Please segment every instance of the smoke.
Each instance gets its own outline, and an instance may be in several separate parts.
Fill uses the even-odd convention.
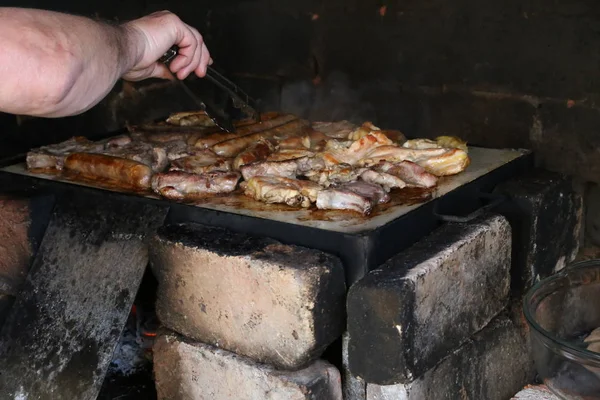
[[[291,113],[312,121],[331,121],[348,120],[355,123],[361,123],[368,120],[377,123],[377,115],[375,108],[365,97],[366,87],[358,87],[352,84],[346,75],[340,72],[333,72],[324,81],[317,84],[310,81],[297,81],[284,84],[281,91],[280,109],[284,112]]]

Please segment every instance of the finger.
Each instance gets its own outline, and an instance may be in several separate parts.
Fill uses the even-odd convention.
[[[168,67],[162,63],[156,63],[148,69],[150,69],[149,77],[164,79],[169,80],[174,80],[175,78],[173,74],[169,69],[169,67]]]
[[[180,39],[175,43],[179,48],[178,55],[170,64],[171,70],[175,73],[179,71],[189,65],[192,60],[197,47],[198,47],[196,37],[188,26],[182,23],[181,24],[180,28],[181,32],[179,36]]]
[[[211,59],[210,54],[205,44],[203,42],[202,46],[202,50],[201,57],[199,64],[200,65],[196,68],[195,72],[199,77],[203,77],[206,75],[207,67],[208,66]]]
[[[189,75],[193,71],[197,69],[201,61],[202,53],[202,37],[198,31],[192,28],[191,28],[197,41],[197,44],[193,58],[189,65],[183,69],[178,73],[179,79],[183,79]]]

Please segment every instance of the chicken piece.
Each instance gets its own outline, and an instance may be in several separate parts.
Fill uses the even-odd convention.
[[[165,120],[168,124],[180,126],[191,126],[214,127],[215,124],[205,111],[194,111],[190,112],[180,112],[172,114]]]
[[[111,148],[116,148],[123,147],[128,145],[132,142],[132,138],[130,136],[126,135],[120,135],[105,140],[104,142],[103,140],[104,146],[104,148],[110,149]]]
[[[293,179],[273,176],[255,176],[248,181],[244,189],[244,194],[258,201],[264,202],[268,204],[280,203],[292,206],[308,208],[312,202],[317,200],[318,193],[321,189],[318,185]]]
[[[157,193],[166,198],[174,200],[192,200],[221,193],[229,193],[235,190],[240,179],[241,175],[236,172],[212,172],[204,174],[193,174],[181,171],[171,171],[169,172],[156,174],[152,177],[151,182],[152,189]]]
[[[239,170],[242,166],[256,162],[264,160],[275,150],[275,146],[268,140],[261,139],[257,142],[246,149],[236,156],[233,162],[233,170]]]
[[[429,139],[410,139],[403,143],[402,147],[410,149],[422,150],[425,149],[436,149],[443,148],[443,146],[439,145],[437,142]]]
[[[457,148],[464,151],[464,152],[468,153],[467,143],[459,138],[452,136],[440,136],[436,138],[436,143],[442,147],[447,148]]]
[[[268,156],[266,160],[269,161],[284,161],[302,158],[305,157],[311,157],[316,154],[308,150],[296,149],[283,149],[285,150],[280,150]]]
[[[401,179],[410,187],[422,187],[429,188],[434,187],[437,183],[438,178],[434,175],[426,171],[424,168],[417,164],[409,161],[402,161],[404,162],[397,163],[383,162],[373,167],[375,171],[382,172],[395,176]]]
[[[360,160],[372,151],[382,146],[389,146],[393,144],[391,140],[379,132],[374,131],[369,133],[363,137],[353,142],[346,148],[340,143],[329,143],[328,146],[329,150],[326,150],[322,155],[327,165],[333,165],[343,163],[351,165],[355,165]]]
[[[217,171],[225,172],[232,170],[232,163],[231,159],[220,157],[213,153],[212,151],[206,149],[193,156],[179,158],[171,163],[170,171],[182,171],[190,173],[200,174]]]
[[[279,162],[271,161],[264,161],[242,166],[240,170],[245,181],[247,181],[256,176],[272,176],[290,178],[295,178],[297,175],[297,171],[298,167],[297,160],[290,160]]]
[[[403,180],[396,176],[383,172],[379,172],[367,169],[360,174],[360,179],[366,182],[376,184],[381,186],[387,192],[394,188],[403,188],[407,186]]]
[[[348,121],[344,120],[343,121],[331,122],[315,122],[311,124],[313,129],[322,133],[329,137],[339,139],[346,139],[350,133],[356,129],[356,125]]]
[[[450,149],[443,154],[416,161],[415,162],[424,168],[429,172],[437,176],[447,176],[457,174],[465,170],[470,165],[470,159],[465,151],[458,149]]]
[[[36,169],[48,169],[63,170],[65,159],[69,154],[77,152],[81,153],[102,151],[106,147],[104,143],[93,142],[84,137],[73,137],[61,143],[45,146],[27,152],[26,161],[27,168],[31,170]]]
[[[318,209],[335,210],[344,210],[355,211],[366,216],[372,212],[373,204],[367,199],[349,190],[335,189],[326,189],[318,193],[316,204]]]
[[[389,202],[391,198],[389,196],[385,190],[381,186],[377,184],[360,181],[353,182],[339,186],[345,190],[349,190],[362,196],[369,199],[373,204],[383,204]]]
[[[374,149],[358,162],[358,165],[365,167],[375,165],[382,161],[397,162],[408,160],[408,161],[417,162],[432,157],[441,155],[447,152],[447,149],[439,148],[419,149],[413,149],[390,145],[386,146],[381,146]]]
[[[299,135],[285,138],[279,141],[278,145],[279,149],[297,149],[319,151],[323,150],[327,142],[330,138],[323,134],[309,127],[305,127]]]
[[[379,128],[372,124],[372,122],[368,121],[367,121],[357,128],[351,132],[349,134],[347,138],[350,140],[354,141],[358,140],[362,138],[368,134],[374,131],[380,131],[380,128]]]
[[[319,184],[325,187],[344,183],[348,183],[356,181],[364,170],[365,169],[356,169],[347,164],[339,164],[326,167],[325,169],[311,169],[301,174],[310,180]]]

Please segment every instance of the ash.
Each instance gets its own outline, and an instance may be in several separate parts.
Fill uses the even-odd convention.
[[[108,374],[119,374],[125,376],[129,376],[136,373],[144,371],[151,367],[152,363],[151,353],[149,352],[147,340],[140,335],[134,325],[134,329],[131,329],[129,322],[125,328],[108,370]]]

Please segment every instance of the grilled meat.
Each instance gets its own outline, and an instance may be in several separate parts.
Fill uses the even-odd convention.
[[[113,183],[125,186],[144,189],[150,187],[150,181],[152,174],[151,168],[147,165],[137,161],[115,157],[103,154],[83,153],[74,153],[67,156],[64,163],[65,170],[71,171],[89,179],[105,179]]]
[[[416,161],[421,166],[431,173],[437,176],[445,176],[458,174],[466,169],[470,163],[470,159],[467,154],[467,153],[459,149],[450,149],[443,154]]]
[[[289,123],[298,119],[296,116],[287,114],[282,115],[278,115],[271,118],[263,119],[265,117],[261,115],[261,122],[242,126],[236,129],[236,132],[231,133],[221,132],[213,133],[204,137],[199,138],[194,145],[195,147],[202,148],[209,148],[219,143],[247,136],[259,132],[271,129]],[[232,158],[238,153],[231,155]]]
[[[326,209],[349,210],[356,211],[364,215],[369,215],[372,211],[374,206],[378,204],[382,204],[390,201],[390,197],[380,185],[358,181],[319,191],[316,203],[318,209]]]
[[[268,156],[266,160],[269,161],[284,161],[297,159],[307,157],[311,157],[316,154],[308,150],[296,149],[286,149],[284,150],[280,150]]]
[[[163,172],[168,166],[168,160],[166,150],[161,146],[157,146],[149,143],[137,141],[132,141],[124,145],[117,147],[113,146],[97,152],[98,153],[110,156],[136,161],[151,167],[153,172]]]
[[[298,162],[297,160],[289,160],[280,162],[270,161],[257,162],[255,163],[242,166],[240,169],[245,181],[257,176],[272,176],[290,178],[294,178],[297,176]]]
[[[103,150],[105,146],[105,143],[93,142],[83,137],[73,137],[61,143],[42,147],[34,149],[27,153],[26,162],[28,169],[51,169],[62,170],[64,165],[65,158],[70,154],[76,152],[95,152]]]
[[[381,147],[396,147],[391,140],[381,133],[376,131],[374,131],[367,134],[361,138],[353,142],[345,149],[342,144],[338,148],[334,148],[332,144],[322,155],[328,165],[333,165],[343,163],[351,165],[354,165],[368,154]]]
[[[343,121],[331,122],[315,122],[311,124],[313,129],[322,133],[331,138],[340,139],[347,139],[350,133],[356,129],[356,125],[348,121],[344,120]]]
[[[434,175],[428,172],[422,167],[419,165],[409,161],[402,161],[404,162],[397,163],[383,162],[375,166],[374,165],[374,170],[396,176],[404,181],[407,186],[416,187],[422,187],[429,188],[434,187],[437,183],[438,178]]]
[[[317,200],[318,193],[322,187],[318,185],[310,182],[274,176],[256,176],[249,179],[244,189],[244,194],[257,200],[262,201],[268,204],[279,203],[286,204],[290,206],[300,206],[305,208],[309,207],[311,203]]]
[[[383,172],[379,172],[367,169],[360,174],[360,179],[366,182],[376,184],[381,186],[386,192],[390,192],[391,189],[398,188],[403,188],[407,186],[407,185],[403,180],[396,176]]]
[[[180,126],[195,126],[210,127],[214,127],[215,125],[211,118],[203,111],[195,111],[191,112],[181,112],[170,115],[166,120],[168,124]]]
[[[164,173],[158,173],[153,176],[151,180],[151,187],[157,193],[169,199],[178,200],[192,200],[221,193],[229,193],[235,190],[240,179],[241,175],[236,172],[212,172],[204,174],[193,174],[181,171],[171,171]]]
[[[232,168],[232,163],[231,159],[220,157],[215,154],[210,150],[204,149],[194,155],[180,158],[171,162],[170,171],[182,171],[197,174],[201,174],[216,171],[230,171]]]
[[[292,136],[298,133],[300,129],[306,126],[306,122],[302,120],[295,120],[269,129],[224,141],[216,144],[212,148],[216,154],[227,157],[234,157],[246,148],[260,139],[283,138]]]
[[[311,169],[301,174],[310,180],[319,184],[325,187],[330,187],[328,186],[344,183],[355,182],[364,170],[365,169],[356,169],[347,164],[336,164],[323,169]]]
[[[257,142],[246,149],[236,156],[233,162],[233,170],[239,170],[243,166],[249,164],[260,161],[265,160],[275,149],[274,145],[268,140],[261,139]]]

